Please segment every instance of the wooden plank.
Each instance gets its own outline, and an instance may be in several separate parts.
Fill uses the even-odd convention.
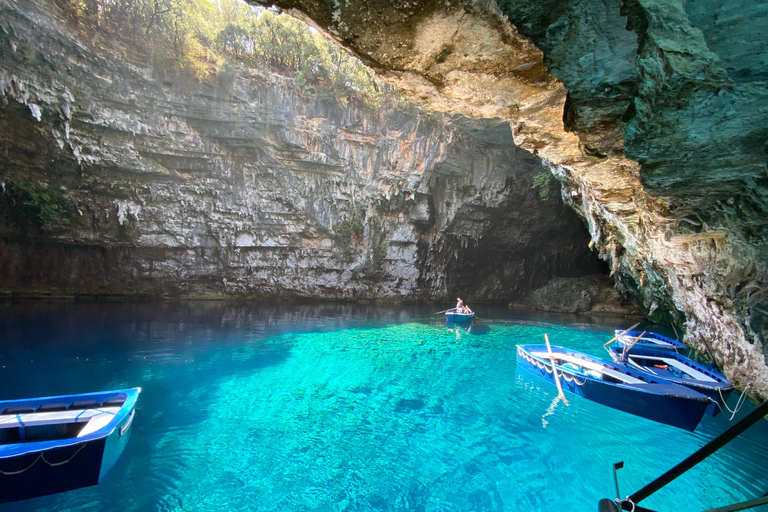
[[[14,415],[0,415],[0,428],[14,428],[65,423],[83,422],[88,421],[95,416],[102,415],[113,417],[120,409],[120,407],[103,407],[105,408],[78,410],[72,410],[49,412],[20,414]]]

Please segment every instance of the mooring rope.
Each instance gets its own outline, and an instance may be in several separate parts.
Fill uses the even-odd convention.
[[[30,465],[23,469],[17,471],[7,472],[0,469],[0,474],[7,476],[11,476],[20,474],[30,469],[36,464],[38,460],[42,460],[47,464],[52,467],[60,466],[65,464],[69,462],[84,448],[86,443],[81,443],[78,449],[67,459],[61,462],[52,463],[45,459],[45,455],[44,452],[39,454]]]
[[[731,413],[731,418],[727,421],[732,421],[738,412],[745,402],[746,396],[748,391],[752,385],[752,382],[745,387],[744,391],[738,400],[733,411],[728,407],[726,402],[722,394],[722,390],[718,387],[718,391],[720,398],[720,402],[716,402],[722,413],[723,411],[723,407]]]

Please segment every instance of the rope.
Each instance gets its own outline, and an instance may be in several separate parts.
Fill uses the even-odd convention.
[[[544,364],[534,357],[528,355],[525,351],[520,350],[520,354],[524,360],[532,364],[538,368],[538,369],[546,371],[547,374],[553,374],[554,369],[552,369],[550,365]],[[566,381],[571,382],[575,382],[577,386],[582,386],[585,384],[586,380],[579,382],[579,381],[576,375],[570,376],[565,372],[561,368],[560,374]]]
[[[631,512],[635,512],[636,505],[628,495],[624,500],[618,499],[614,500],[620,510],[627,510]],[[626,507],[632,507],[630,508],[624,508]]]
[[[52,463],[45,459],[45,455],[44,452],[39,454],[30,465],[23,469],[17,471],[7,472],[0,469],[0,474],[7,476],[11,476],[20,474],[30,469],[36,464],[38,460],[42,460],[48,465],[52,467],[60,466],[65,464],[69,462],[85,447],[86,443],[81,443],[76,451],[67,459],[61,462]]]
[[[561,377],[568,382],[575,382],[577,386],[582,386],[585,384],[586,380],[579,382],[577,376],[574,375],[569,377],[567,373],[566,373],[561,370]]]
[[[0,469],[0,474],[7,476],[10,476],[20,474],[26,471],[36,464],[36,463],[41,457],[41,455],[37,455],[39,456],[27,467],[23,469],[18,471],[8,472],[1,470]]]
[[[67,459],[61,462],[56,463],[52,463],[46,460],[43,452],[40,457],[47,464],[52,467],[60,466],[69,462],[84,448],[86,444],[82,443],[76,451]]]
[[[721,400],[720,402],[716,402],[722,413],[723,411],[723,407],[731,413],[731,418],[727,421],[732,421],[737,413],[745,402],[746,395],[753,383],[749,383],[742,394],[733,410],[728,407],[726,402],[722,394],[722,390],[718,387],[718,392]]]

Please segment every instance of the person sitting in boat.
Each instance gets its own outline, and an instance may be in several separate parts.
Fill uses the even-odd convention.
[[[468,314],[467,315],[472,313],[472,310],[466,305],[464,305],[461,312],[464,314]]]

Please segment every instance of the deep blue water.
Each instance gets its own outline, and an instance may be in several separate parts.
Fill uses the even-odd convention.
[[[64,302],[26,302],[0,305],[0,396],[5,399],[142,386],[128,449],[102,485],[1,506],[0,512],[69,510],[76,511],[539,511],[543,510],[594,511],[600,497],[615,497],[612,463],[626,462],[619,475],[622,496],[638,490],[728,427],[727,417],[706,418],[694,433],[648,421],[569,395],[570,406],[554,402],[558,391],[549,383],[515,374],[515,344],[540,342],[545,332],[553,343],[601,355],[602,345],[623,322],[604,320],[599,324],[574,317],[521,317],[507,310],[476,307],[480,320],[471,331],[448,328],[432,307],[390,307],[334,305],[262,305],[213,302],[137,304],[95,304]],[[724,449],[641,504],[662,511],[698,511],[763,495],[768,488],[768,424],[762,421]]]

